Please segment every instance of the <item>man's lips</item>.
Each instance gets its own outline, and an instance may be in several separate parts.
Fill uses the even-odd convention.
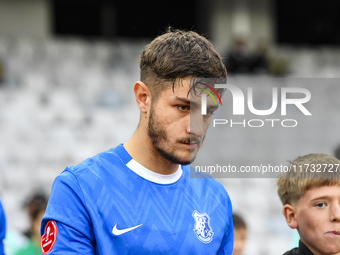
[[[190,149],[194,149],[198,147],[200,144],[200,140],[195,138],[194,139],[190,138],[192,139],[188,139],[181,141],[182,143],[188,146],[190,146]]]
[[[197,148],[198,146],[198,144],[196,143],[190,143],[186,145],[190,146],[190,150],[193,150]]]
[[[190,146],[188,145],[193,146],[197,147],[199,144],[200,143],[195,142],[186,142],[183,144]]]

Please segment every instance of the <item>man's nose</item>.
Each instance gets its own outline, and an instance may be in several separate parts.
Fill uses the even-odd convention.
[[[190,134],[200,137],[202,137],[204,132],[204,127],[203,116],[202,116],[200,111],[194,111],[190,113],[189,122],[187,128],[187,132]]]

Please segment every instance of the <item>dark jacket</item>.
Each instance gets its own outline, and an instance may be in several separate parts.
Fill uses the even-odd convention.
[[[300,240],[299,243],[299,247],[297,248],[291,249],[293,250],[288,251],[282,255],[314,255],[304,243]]]

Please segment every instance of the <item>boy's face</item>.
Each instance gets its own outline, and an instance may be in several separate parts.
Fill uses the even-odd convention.
[[[321,187],[315,188],[307,191],[304,195],[294,207],[296,211],[295,217],[301,240],[315,255],[332,254],[340,254],[340,186],[325,186]]]
[[[241,255],[244,248],[246,242],[246,238],[247,230],[244,228],[234,228],[234,240],[233,255]]]

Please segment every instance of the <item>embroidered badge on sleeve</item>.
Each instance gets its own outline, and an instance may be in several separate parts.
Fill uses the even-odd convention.
[[[55,222],[51,220],[46,224],[45,228],[44,233],[41,239],[41,249],[43,254],[46,254],[51,251],[56,241],[57,231],[57,226]]]

